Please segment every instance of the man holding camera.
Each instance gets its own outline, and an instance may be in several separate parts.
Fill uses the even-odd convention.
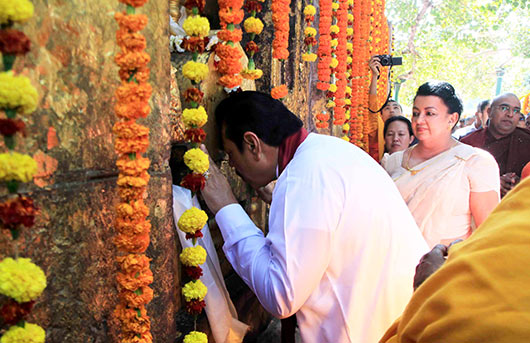
[[[385,145],[383,134],[384,122],[390,117],[402,115],[402,108],[400,104],[393,100],[388,100],[384,107],[380,110],[382,116],[378,116],[378,126],[377,131],[369,132],[369,154],[379,162],[384,152],[384,143]],[[388,55],[373,55],[369,61],[369,66],[372,72],[372,76],[369,91],[369,109],[372,111],[377,111],[379,104],[377,104],[377,83],[381,70],[383,66],[401,65],[401,58],[393,58]]]

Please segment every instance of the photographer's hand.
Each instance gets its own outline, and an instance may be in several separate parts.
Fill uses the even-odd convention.
[[[369,66],[372,72],[372,79],[377,79],[379,76],[382,65],[381,65],[379,57],[376,56],[378,55],[373,55],[369,61]]]

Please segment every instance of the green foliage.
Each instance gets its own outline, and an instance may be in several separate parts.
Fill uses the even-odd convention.
[[[394,27],[394,55],[403,57],[403,66],[393,67],[394,77],[404,76],[412,70],[412,75],[400,86],[399,101],[407,108],[411,108],[413,96],[419,85],[430,80],[442,80],[450,82],[461,96],[465,103],[494,97],[497,79],[496,70],[499,66],[505,69],[502,91],[510,91],[522,96],[530,91],[530,20],[530,0],[431,0],[424,17],[416,20],[426,0],[396,0],[387,2],[387,17]],[[409,39],[415,24],[417,28],[413,43],[416,55],[409,48]]]

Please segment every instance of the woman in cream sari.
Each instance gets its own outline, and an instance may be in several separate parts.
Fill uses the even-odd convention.
[[[498,165],[495,160],[488,152],[460,143],[451,137],[451,131],[458,121],[462,110],[462,104],[451,85],[445,82],[431,82],[421,85],[414,99],[412,126],[419,143],[403,151],[394,153],[383,160],[382,164],[395,182],[430,247],[439,243],[448,244],[458,238],[467,238],[475,227],[479,226],[498,203],[500,190]]]

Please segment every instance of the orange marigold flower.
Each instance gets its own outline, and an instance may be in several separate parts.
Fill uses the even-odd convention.
[[[240,85],[242,81],[242,76],[240,75],[225,75],[221,77],[220,76],[219,83],[222,85],[227,88],[234,88]]]
[[[143,51],[146,47],[146,39],[142,34],[138,33],[132,33],[125,29],[121,29],[116,32],[116,36],[117,44],[125,50],[132,51]]]
[[[217,70],[222,74],[236,74],[240,72],[242,68],[242,65],[239,59],[221,59],[217,65]]]
[[[126,290],[120,290],[119,297],[122,302],[126,303],[130,306],[135,308],[148,303],[153,299],[153,289],[147,286],[144,286],[134,291]]]
[[[219,19],[223,22],[227,23],[240,24],[244,17],[244,11],[241,9],[237,9],[221,8],[218,13],[219,17]]]
[[[137,138],[141,137],[148,136],[149,132],[149,128],[139,124],[134,121],[126,121],[124,122],[117,122],[113,127],[113,132],[118,138],[129,139]]]
[[[255,80],[260,78],[263,74],[262,70],[258,69],[243,69],[240,74],[244,78],[250,80]]]
[[[119,186],[140,187],[146,187],[150,179],[150,175],[145,171],[140,174],[141,175],[135,176],[131,176],[127,175],[119,174],[117,182],[118,187]]]
[[[271,91],[271,97],[275,99],[280,99],[284,97],[288,94],[288,89],[286,85],[284,84],[273,88]]]
[[[218,4],[220,8],[228,7],[235,8],[237,9],[242,7],[243,5],[244,0],[218,0]]]
[[[121,203],[117,205],[116,209],[118,216],[124,218],[128,218],[131,220],[144,220],[149,214],[149,210],[142,200],[132,202],[128,203]]]
[[[317,85],[317,89],[325,91],[326,90],[329,88],[329,84],[324,82],[318,82]]]
[[[150,258],[143,254],[128,254],[123,256],[116,256],[116,260],[120,266],[121,270],[126,273],[131,274],[141,273],[149,269],[149,265],[151,260]]]
[[[133,102],[137,101],[142,102],[147,102],[152,94],[152,88],[150,84],[146,83],[138,84],[134,82],[123,82],[117,89],[115,93],[116,97],[119,102]]]
[[[316,118],[320,121],[328,121],[330,119],[330,115],[327,113],[323,113],[325,112],[318,114],[317,113]]]
[[[143,14],[127,14],[120,12],[115,12],[115,20],[117,21],[120,28],[124,28],[132,32],[136,32],[144,29],[148,22],[148,17]]]
[[[127,5],[129,5],[133,7],[140,7],[144,5],[149,0],[118,0],[118,1]]]
[[[224,30],[220,30],[217,34],[217,37],[223,41],[228,41],[237,42],[241,41],[242,37],[242,30],[240,29],[235,29],[231,31],[227,29],[222,29]]]
[[[114,237],[114,243],[117,249],[124,252],[140,253],[144,253],[149,245],[150,241],[149,233],[145,234],[135,235],[129,235],[119,234]],[[135,289],[139,287],[135,287]]]
[[[144,269],[144,270],[136,272],[133,274],[118,272],[116,278],[116,280],[121,288],[129,290],[134,291],[139,288],[147,286],[153,282],[153,275],[151,269]]]
[[[144,67],[133,70],[126,69],[124,68],[120,68],[119,72],[119,76],[121,80],[121,81],[128,82],[130,81],[132,77],[138,81],[139,83],[143,83],[147,82],[149,78],[150,70],[148,67]]]
[[[329,126],[330,125],[326,122],[318,122],[314,125],[316,125],[316,127],[321,129],[324,128],[328,128]]]
[[[273,52],[273,57],[277,59],[283,60],[288,58],[289,54],[288,50],[284,48],[280,48],[282,49],[274,49]]]
[[[121,234],[130,236],[143,234],[144,235],[149,233],[151,228],[150,220],[143,219],[135,220],[131,220],[127,218],[116,218],[115,225],[117,231]]]
[[[191,36],[193,37],[184,38],[181,44],[181,47],[186,50],[190,52],[194,52],[203,53],[205,50],[209,42],[209,37],[205,37]]]
[[[205,131],[201,128],[188,128],[184,133],[184,137],[186,141],[190,141],[196,143],[202,143],[206,137],[206,135]]]
[[[120,199],[124,202],[136,201],[142,199],[145,192],[146,191],[146,187],[132,187],[125,186],[121,187],[118,187],[118,193],[120,197]]]
[[[243,55],[242,51],[237,47],[228,45],[229,44],[217,44],[215,51],[216,55],[221,59],[229,58],[236,59],[240,59]]]
[[[136,176],[140,175],[146,171],[149,167],[151,162],[149,159],[142,156],[138,156],[133,160],[126,156],[122,156],[117,160],[116,165],[122,174],[132,176]]]
[[[118,53],[115,57],[115,61],[117,65],[121,68],[129,69],[131,70],[139,68],[146,67],[150,60],[150,56],[146,52],[128,51]]]
[[[124,103],[118,102],[114,107],[116,115],[120,118],[127,119],[136,119],[141,117],[144,118],[149,114],[151,109],[147,102],[128,102]]]
[[[142,136],[136,138],[116,139],[114,144],[116,152],[120,154],[144,153],[147,149],[149,145],[149,136]]]

